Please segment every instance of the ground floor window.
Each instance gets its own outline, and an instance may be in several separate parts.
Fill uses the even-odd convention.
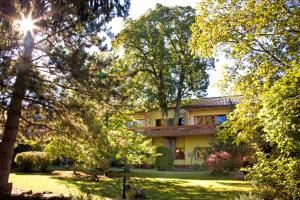
[[[175,160],[184,160],[185,158],[184,148],[176,148],[175,151]]]

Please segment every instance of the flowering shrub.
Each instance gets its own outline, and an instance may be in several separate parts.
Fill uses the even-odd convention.
[[[231,158],[231,154],[225,151],[221,151],[217,152],[213,152],[208,155],[206,159],[206,165],[212,169],[214,173],[215,172],[223,172],[227,167],[230,163]]]

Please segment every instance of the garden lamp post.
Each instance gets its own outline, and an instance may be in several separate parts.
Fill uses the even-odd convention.
[[[126,158],[123,157],[122,159],[124,163],[123,172],[123,180],[122,195],[122,199],[126,199]]]

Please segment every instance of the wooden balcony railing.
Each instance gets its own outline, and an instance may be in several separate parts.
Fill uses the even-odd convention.
[[[182,125],[180,126],[170,126],[150,127],[142,127],[130,129],[130,130],[141,133],[147,136],[152,137],[159,137],[163,136],[168,137],[188,136],[201,135],[211,135],[215,134],[217,125]]]

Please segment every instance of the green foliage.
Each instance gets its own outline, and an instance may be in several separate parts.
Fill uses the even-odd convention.
[[[164,171],[171,170],[173,167],[173,158],[171,150],[165,147],[160,146],[156,148],[156,152],[157,156],[155,158],[155,167],[159,170]]]
[[[228,170],[231,162],[232,161],[231,159],[232,155],[225,151],[213,151],[207,156],[206,161],[206,165],[212,169],[212,173],[213,175],[217,175],[221,174],[225,172],[225,170]]]
[[[57,127],[51,136],[45,150],[51,156],[60,158],[63,157],[69,157],[77,164],[90,168],[102,168],[106,170],[110,161],[114,159],[125,159],[127,163],[134,164],[145,162],[150,159],[153,151],[151,145],[151,141],[140,134],[129,131],[127,125],[130,120],[128,117],[131,114],[125,109],[121,109],[110,110],[113,109],[105,104],[99,104],[94,101],[89,101],[82,99],[74,98],[72,101],[73,106],[76,107],[66,118],[62,118],[53,125]]]
[[[232,65],[227,67],[223,87],[230,86],[236,94],[241,95],[240,102],[229,116],[218,134],[220,138],[239,145],[248,144],[252,147],[256,157],[254,166],[248,169],[249,177],[264,194],[269,194],[270,198],[291,199],[300,196],[299,185],[299,167],[300,157],[299,118],[300,108],[299,87],[300,83],[299,40],[299,32],[300,26],[299,21],[300,9],[297,1],[274,0],[268,1],[238,1],[206,0],[199,3],[199,14],[193,27],[193,38],[191,42],[193,49],[207,56],[213,56],[220,50],[233,60]]]
[[[262,122],[264,134],[262,136],[265,141],[268,141],[268,143],[271,148],[270,152],[264,152],[263,149],[259,149],[256,154],[257,158],[257,162],[253,167],[249,169],[249,174],[247,177],[255,181],[265,191],[271,190],[276,195],[274,196],[282,198],[291,197],[300,197],[300,191],[299,187],[300,183],[300,139],[299,135],[300,125],[300,99],[299,97],[300,91],[299,87],[300,83],[300,70],[295,68],[287,71],[285,75],[279,80],[278,80],[270,90],[262,95],[263,101],[263,106],[258,115]]]
[[[193,164],[192,167],[193,170],[199,171],[201,169],[201,165],[197,164]]]
[[[22,152],[31,151],[33,150],[31,145],[27,144],[21,144],[19,143],[14,150],[14,153],[17,154]]]
[[[0,74],[1,78],[0,85],[1,102],[0,111],[1,115],[0,119],[1,127],[4,127],[6,117],[2,117],[8,108],[10,103],[10,99],[14,90],[14,83],[19,70],[15,70],[20,66],[32,72],[27,76],[22,77],[25,81],[21,82],[26,92],[25,98],[20,99],[26,105],[26,109],[23,109],[20,129],[31,126],[44,125],[53,118],[57,120],[62,115],[73,108],[64,103],[63,97],[73,94],[81,95],[87,98],[93,98],[98,100],[102,100],[111,95],[104,95],[99,92],[100,88],[109,88],[110,92],[116,88],[110,87],[118,81],[103,75],[99,77],[93,72],[107,69],[108,63],[105,59],[99,58],[97,54],[88,53],[86,50],[93,46],[98,48],[99,52],[105,51],[105,47],[102,43],[108,35],[104,36],[99,36],[98,32],[108,33],[107,23],[117,16],[123,17],[127,16],[130,4],[129,0],[121,1],[99,1],[97,0],[60,2],[56,1],[50,1],[46,3],[41,1],[28,0],[14,3],[6,1],[1,5],[0,30],[1,37],[0,42]],[[34,53],[29,65],[24,67],[23,58],[19,57],[24,54],[23,41],[25,34],[20,31],[15,23],[23,17],[30,17],[36,22],[35,27],[34,34],[41,37],[34,37],[35,46]],[[35,117],[36,112],[42,116],[42,120],[38,121]],[[48,13],[53,13],[50,17]],[[44,130],[46,126],[41,126]],[[89,63],[92,59],[93,64]],[[38,52],[39,57],[35,52]],[[102,59],[101,63],[98,62]]]
[[[33,170],[34,166],[34,162],[35,156],[34,152],[25,152],[17,154],[16,158],[15,156],[15,161],[19,169],[23,171],[24,172],[28,172]]]
[[[239,180],[234,180],[227,176],[222,176],[216,177],[210,175],[209,171],[199,171],[195,172],[187,171],[165,171],[149,170],[133,169],[128,174],[130,177],[128,183],[137,188],[144,188],[147,199],[155,200],[184,199],[199,199],[199,197],[205,197],[205,199],[214,200],[224,199],[231,194],[241,193],[243,192],[247,193],[253,189],[251,183]],[[62,174],[54,176],[50,174],[19,174],[12,173],[10,179],[14,183],[14,187],[41,192],[45,190],[60,194],[73,194],[72,196],[76,194],[85,196],[89,193],[94,199],[92,200],[115,199],[121,196],[122,186],[119,178],[100,179],[100,182],[93,182],[81,181],[77,179],[68,178],[69,172],[65,172],[61,171]]]
[[[24,143],[29,145],[31,149],[29,150],[34,151],[42,151],[43,147],[42,146],[42,142],[40,140],[28,139],[30,140],[25,140]]]
[[[37,169],[39,171],[44,172],[46,171],[48,166],[50,165],[51,161],[46,155],[44,152],[41,152],[31,151],[29,152],[25,152],[17,154],[16,158],[15,156],[15,161],[19,169],[25,172],[29,172],[33,170],[33,169]]]
[[[74,108],[67,99],[75,96],[100,102],[107,102],[111,104],[118,100],[125,99],[121,92],[122,87],[116,79],[106,76],[96,76],[95,71],[95,64],[99,63],[97,54],[89,51],[94,46],[96,52],[104,51],[107,47],[102,43],[110,33],[107,23],[117,16],[122,17],[127,16],[130,4],[129,0],[122,1],[116,0],[111,1],[103,0],[96,0],[78,1],[74,0],[62,1],[51,0],[47,1],[25,0],[27,1],[1,1],[0,32],[0,98],[0,125],[2,132],[0,146],[0,191],[4,192],[8,181],[12,152],[18,133],[25,131],[20,128],[26,129],[30,126],[40,127],[40,135],[44,135],[47,130],[53,130],[54,127],[50,127],[49,123],[67,117]],[[23,33],[15,22],[23,19],[33,18],[31,23],[35,23],[36,29]],[[108,68],[107,61],[104,65],[96,66],[98,71]],[[37,112],[41,117],[36,116]]]
[[[48,167],[51,163],[51,161],[49,157],[47,156],[45,152],[34,152],[35,156],[34,164],[37,169],[42,172],[46,172]]]
[[[232,195],[230,195],[228,199],[231,200],[264,200],[264,199],[261,195],[250,192],[251,193],[240,193]]]
[[[132,76],[133,86],[136,90],[136,97],[146,105],[159,105],[163,115],[167,115],[167,108],[170,103],[176,103],[179,109],[182,98],[187,98],[193,95],[202,96],[205,94],[208,83],[208,77],[206,70],[209,66],[208,60],[202,58],[196,54],[193,54],[189,49],[188,42],[191,36],[190,26],[193,22],[196,14],[194,9],[190,7],[167,7],[157,4],[155,9],[151,9],[139,18],[135,20],[128,20],[125,26],[125,29],[121,31],[114,42],[114,46],[124,50],[120,63],[124,71]]]
[[[229,140],[225,141],[218,139],[211,144],[212,149],[215,151],[224,151],[228,152],[231,156],[230,158],[230,162],[227,163],[227,170],[238,170],[242,167],[245,167],[252,164],[253,156],[253,148],[249,145],[245,143],[239,145],[235,144],[234,144]],[[224,131],[222,128],[224,127],[220,127],[218,132],[220,135],[222,131]]]
[[[260,187],[259,190],[265,195],[269,198],[276,199],[274,198],[283,199],[290,199],[290,197],[299,197],[300,193],[299,189],[300,181],[300,161],[292,157],[287,157],[283,155],[267,155],[263,152],[256,152],[256,159],[257,163],[252,167],[247,170],[250,173],[245,177],[251,180]]]

